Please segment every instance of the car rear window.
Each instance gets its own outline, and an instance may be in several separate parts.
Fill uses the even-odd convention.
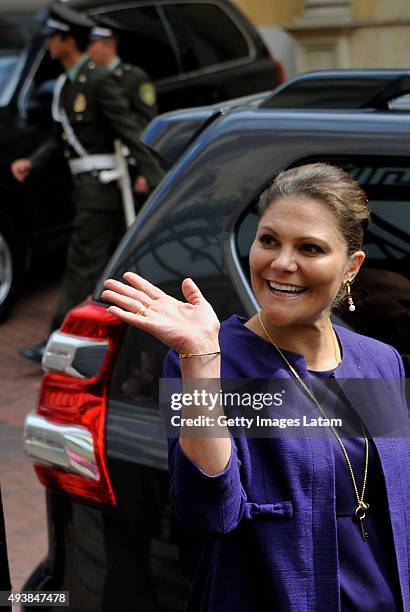
[[[130,8],[104,13],[103,17],[108,17],[114,24],[118,24],[119,36],[119,53],[124,61],[142,67],[147,71],[151,78],[155,80],[172,76],[181,72],[180,62],[174,42],[169,36],[166,30],[167,26],[156,7],[142,7],[140,8]]]
[[[213,4],[196,3],[196,4],[185,3],[181,4],[164,5],[163,9],[169,21],[176,39],[184,71],[193,70],[247,57],[249,53],[248,43],[244,35],[231,18],[220,8]]]

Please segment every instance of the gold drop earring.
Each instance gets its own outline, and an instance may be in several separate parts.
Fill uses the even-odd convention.
[[[355,311],[355,307],[351,293],[351,282],[352,281],[348,280],[344,282],[344,288],[346,292],[347,300],[348,304],[348,308],[350,312],[354,312]]]

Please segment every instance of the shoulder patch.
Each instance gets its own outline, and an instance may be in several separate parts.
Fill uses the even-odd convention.
[[[139,96],[143,103],[148,106],[152,106],[156,104],[157,99],[155,87],[151,82],[143,82],[138,87],[138,92]]]
[[[91,70],[95,69],[95,63],[91,61],[88,64],[89,69]]]
[[[126,72],[127,71],[131,70],[131,65],[127,63],[125,64],[123,64],[123,68]]]
[[[118,77],[119,77],[123,76],[123,72],[122,68],[117,68],[114,70],[114,74]]]

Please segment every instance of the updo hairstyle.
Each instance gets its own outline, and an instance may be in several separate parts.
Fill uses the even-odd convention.
[[[279,198],[293,197],[314,199],[325,203],[335,215],[340,230],[345,240],[348,254],[352,256],[354,252],[362,249],[364,232],[370,222],[370,216],[367,198],[364,192],[348,173],[338,167],[325,163],[313,163],[289,169],[280,173],[273,182],[260,196],[258,207],[261,217],[272,203]]]

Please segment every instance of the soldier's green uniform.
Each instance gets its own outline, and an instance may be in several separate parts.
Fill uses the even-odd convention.
[[[148,124],[158,112],[157,100],[155,87],[147,73],[143,69],[127,63],[123,63],[118,57],[114,64],[109,67],[120,84],[124,89],[131,106],[136,112],[136,117],[142,128]]]
[[[157,113],[158,109],[157,104],[156,90],[147,73],[143,69],[121,61],[119,57],[117,57],[108,67],[124,91],[129,102],[131,109],[134,111],[136,120],[142,132]],[[138,174],[138,161],[130,154],[128,160],[130,177],[134,180]],[[134,194],[134,203],[136,211],[140,209],[145,202],[148,194]]]
[[[155,86],[146,72],[141,68],[128,63],[124,63],[116,53],[119,32],[112,28],[112,24],[109,19],[101,20],[90,32],[90,54],[101,61],[101,46],[99,54],[95,49],[94,43],[102,43],[102,48],[114,58],[106,66],[113,74],[124,91],[131,108],[135,112],[135,117],[142,132],[158,112],[157,99]],[[128,159],[130,177],[134,180],[138,174],[137,166],[139,161],[129,154]],[[146,194],[134,194],[134,204],[136,211],[143,205],[147,196]],[[106,55],[103,60],[108,60]],[[108,47],[104,46],[108,41]]]
[[[152,119],[158,112],[156,89],[154,84],[148,74],[141,68],[128,63],[124,63],[116,53],[118,42],[118,37],[120,33],[113,23],[107,17],[105,20],[100,18],[98,24],[91,30],[90,37],[90,42],[91,46],[95,42],[111,42],[110,53],[115,54],[111,62],[107,67],[114,75],[125,92],[131,107],[136,113],[137,120],[143,129]]]
[[[52,324],[52,330],[59,326],[68,310],[83,300],[92,290],[125,230],[124,214],[121,196],[115,181],[104,185],[99,179],[100,171],[113,168],[113,141],[118,138],[128,147],[131,155],[138,162],[137,173],[145,176],[151,188],[155,187],[162,175],[158,164],[139,140],[140,128],[121,88],[112,72],[91,62],[87,55],[83,55],[77,65],[70,69],[59,96],[56,91],[53,103],[54,111],[62,117],[65,113],[66,122],[56,123],[52,137],[30,156],[34,169],[46,166],[49,159],[61,147],[73,173],[75,216],[72,235],[69,243],[66,268],[58,310]],[[67,123],[71,127],[75,140],[83,150],[79,153],[69,129],[65,129]]]

